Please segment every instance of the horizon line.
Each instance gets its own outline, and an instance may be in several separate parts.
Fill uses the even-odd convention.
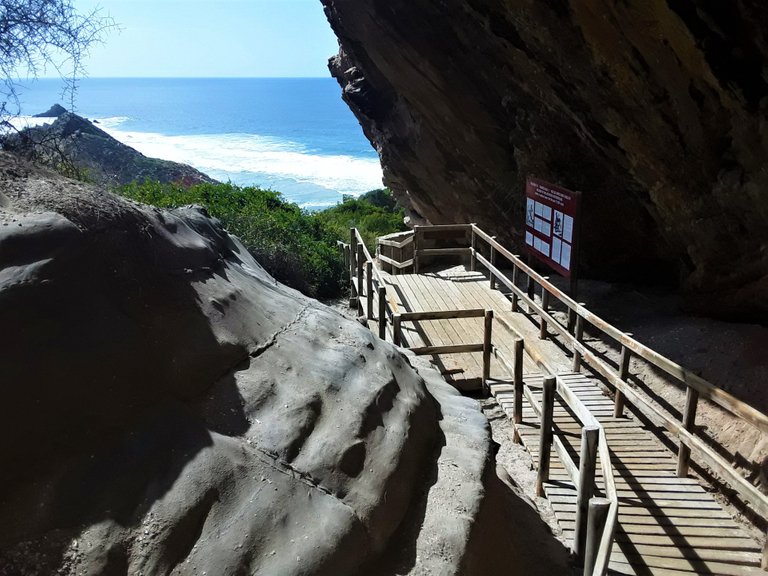
[[[78,78],[74,81],[113,79],[335,79],[330,74],[326,76],[87,76]],[[22,79],[17,79],[16,82],[26,82],[30,83],[39,80],[58,80],[66,82],[68,79],[55,76],[41,76],[36,78]]]

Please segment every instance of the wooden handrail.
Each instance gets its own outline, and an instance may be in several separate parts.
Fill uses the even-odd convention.
[[[477,227],[473,226],[474,232],[487,243],[569,309],[641,358],[672,376],[684,384],[697,390],[702,398],[708,399],[762,431],[768,433],[768,416],[746,403],[739,400],[730,394],[676,363],[649,348],[596,315],[570,297],[528,266],[519,258],[501,245],[494,238]],[[504,275],[488,261],[483,258],[488,267],[492,266],[496,271],[497,279]]]
[[[410,232],[406,238],[400,242],[396,242],[392,240],[387,240],[383,238],[377,238],[377,244],[384,246],[401,249],[413,242],[413,232]]]
[[[378,259],[382,262],[386,263],[398,269],[403,269],[412,266],[414,261],[413,258],[403,262],[399,262],[391,258],[379,254]]]
[[[619,391],[647,417],[663,426],[688,448],[695,450],[700,459],[716,472],[738,492],[754,510],[763,516],[768,516],[768,498],[734,469],[731,464],[690,431],[687,427],[632,387],[624,380],[606,363],[585,346],[551,315],[528,296],[527,292],[514,284],[496,267],[478,253],[477,260],[493,274],[534,312],[569,345],[574,354],[578,353],[582,359]],[[761,429],[759,421],[746,416],[744,412],[730,412]],[[523,264],[501,247],[495,248],[506,257],[511,257],[514,265]],[[569,299],[580,317],[583,307]],[[747,406],[723,391],[721,397],[730,397],[734,402]],[[535,280],[544,284],[548,282],[537,274]],[[765,415],[749,407],[751,411],[766,419]],[[713,399],[711,395],[702,393],[701,396]],[[714,388],[712,384],[706,383],[709,387]],[[530,268],[521,268],[524,272]],[[485,237],[490,238],[486,233]]]

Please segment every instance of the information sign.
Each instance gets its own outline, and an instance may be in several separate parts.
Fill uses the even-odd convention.
[[[566,278],[575,278],[577,264],[578,228],[580,213],[581,194],[535,178],[529,178],[526,187],[526,213],[525,242],[528,252]]]

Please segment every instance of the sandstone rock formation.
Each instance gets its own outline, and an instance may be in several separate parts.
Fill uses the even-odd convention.
[[[695,0],[647,3],[558,1],[447,0],[440,2],[421,0],[321,0],[342,48],[329,67],[343,89],[343,95],[381,156],[387,184],[417,213],[433,223],[474,221],[506,241],[520,245],[524,182],[529,173],[584,192],[583,271],[592,276],[678,282],[701,297],[701,303],[717,303],[706,312],[768,319],[768,4],[755,0],[724,4]]]
[[[56,117],[52,124],[32,127],[5,136],[1,142],[3,149],[47,164],[65,173],[76,173],[85,180],[107,186],[123,185],[135,181],[149,180],[164,183],[179,183],[186,186],[202,183],[216,182],[201,172],[185,164],[145,156],[133,148],[120,142],[87,120],[56,105],[39,117]]]
[[[412,368],[410,359],[357,323],[273,281],[236,240],[197,207],[169,212],[151,209],[22,164],[0,152],[0,439],[0,575],[47,575],[426,574],[561,574],[568,558],[529,505],[495,474],[487,423],[473,400],[460,397],[427,367]]]

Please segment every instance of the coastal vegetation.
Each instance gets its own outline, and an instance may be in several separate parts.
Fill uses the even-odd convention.
[[[241,187],[231,184],[200,184],[189,187],[147,181],[143,183],[136,182],[119,188],[117,192],[126,197],[161,208],[172,208],[192,204],[200,204],[214,217],[218,218],[227,230],[239,237],[245,246],[276,279],[313,297],[328,299],[341,296],[345,288],[345,269],[336,247],[336,240],[348,240],[350,227],[357,226],[370,249],[375,248],[375,237],[404,229],[402,209],[397,205],[389,190],[374,190],[357,198],[344,196],[342,203],[322,211],[308,211],[284,199],[279,192],[253,187]]]

